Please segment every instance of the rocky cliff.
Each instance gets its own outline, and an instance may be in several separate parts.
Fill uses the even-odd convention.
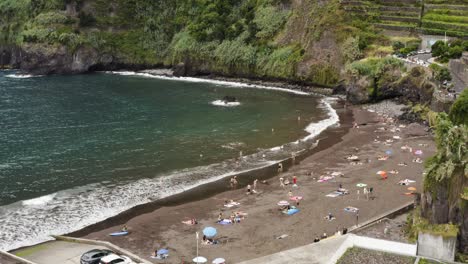
[[[345,64],[349,59],[346,55],[347,49],[364,50],[379,34],[365,21],[359,20],[344,11],[337,0],[239,0],[198,0],[126,1],[78,0],[26,1],[6,0],[0,3],[0,43],[17,46],[20,51],[15,58],[16,66],[25,71],[39,74],[62,73],[80,73],[97,69],[146,68],[157,66],[176,67],[176,73],[193,75],[213,73],[221,75],[284,80],[294,82],[312,83],[325,86],[333,86],[341,79]],[[10,53],[1,56],[3,66],[7,60],[11,62]],[[354,46],[345,44],[354,42]]]

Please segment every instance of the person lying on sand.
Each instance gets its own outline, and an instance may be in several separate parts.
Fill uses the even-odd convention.
[[[191,218],[193,219],[182,221],[180,221],[184,224],[189,225],[194,225],[198,224],[197,220],[195,218]]]
[[[217,244],[217,241],[214,240],[210,238],[208,238],[204,235],[202,239],[202,242],[206,245],[210,245]]]
[[[388,159],[390,157],[386,156],[378,156],[378,160],[380,161],[384,161]]]
[[[399,165],[397,166],[408,166],[407,163],[403,162],[401,162],[397,164]]]
[[[400,172],[397,170],[392,170],[388,172],[391,174],[397,174]]]
[[[328,213],[328,215],[324,217],[326,220],[331,221],[335,219],[336,219],[336,217],[330,213]]]
[[[345,158],[348,160],[353,160],[354,161],[359,160],[359,157],[355,155],[349,155]]]
[[[338,192],[342,194],[343,195],[349,194],[349,191],[347,189],[343,188],[338,188],[337,191]]]
[[[420,160],[419,156],[418,158],[413,159],[412,162],[418,163],[422,163],[423,162],[421,158]]]
[[[235,215],[240,217],[244,217],[248,215],[248,213],[241,211],[238,211],[234,212]]]

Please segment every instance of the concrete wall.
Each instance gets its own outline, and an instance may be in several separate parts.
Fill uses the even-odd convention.
[[[417,252],[417,248],[416,244],[410,244],[391,241],[361,236],[359,236],[352,234],[348,234],[346,239],[335,253],[330,259],[328,263],[332,264],[336,263],[341,256],[345,253],[347,249],[353,247],[357,247],[372,250],[386,252],[392,254],[403,255],[415,257]]]
[[[385,240],[372,238],[361,236],[353,236],[353,242],[354,246],[371,250],[381,251],[394,254],[410,256],[416,256],[417,248],[416,244],[410,244],[404,243]]]
[[[417,253],[420,256],[449,261],[454,261],[456,248],[456,237],[446,238],[436,235],[421,232],[418,234]]]

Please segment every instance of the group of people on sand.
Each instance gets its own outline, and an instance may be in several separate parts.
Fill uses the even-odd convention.
[[[284,188],[283,189],[287,186],[285,185],[291,185],[292,183],[292,187],[296,188],[298,187],[297,182],[297,176],[293,176],[291,181],[289,177],[288,176],[285,180],[284,177],[280,177],[279,179],[280,183],[280,187]]]

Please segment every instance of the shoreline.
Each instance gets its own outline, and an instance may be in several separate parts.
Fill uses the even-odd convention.
[[[122,225],[134,217],[154,211],[164,207],[171,207],[205,199],[220,194],[230,191],[229,184],[229,177],[238,176],[239,180],[239,187],[243,188],[256,178],[260,180],[267,180],[276,176],[278,163],[282,163],[285,172],[293,166],[291,156],[276,163],[260,168],[224,177],[224,178],[200,185],[177,194],[171,195],[153,202],[138,205],[125,211],[101,221],[78,230],[64,235],[69,236],[83,237],[97,231],[118,225]],[[340,118],[340,123],[339,127],[328,128],[316,136],[318,141],[313,148],[301,152],[295,159],[297,163],[312,155],[328,148],[336,144],[341,141],[343,136],[347,133],[354,119],[351,111],[346,111],[340,112],[337,111]],[[340,108],[333,108],[336,110],[342,110],[343,105],[341,104]],[[331,135],[339,135],[338,139],[331,137]]]
[[[127,220],[138,215],[152,211],[165,206],[173,206],[190,202],[191,201],[204,199],[208,197],[205,193],[212,192],[210,196],[227,191],[227,189],[221,187],[228,177],[235,175],[239,175],[243,178],[250,178],[257,177],[266,179],[273,177],[272,172],[276,171],[277,162],[270,165],[245,172],[236,173],[208,183],[205,183],[182,192],[159,199],[153,202],[141,204],[125,210],[116,215],[67,234],[72,235],[79,236],[107,227],[109,222],[114,222],[123,223]],[[320,149],[335,143],[335,140],[326,139],[323,143],[321,140],[318,146],[313,147]],[[296,156],[296,160],[300,160],[305,158],[319,150],[306,151],[302,151],[301,155]],[[311,136],[314,138],[320,138],[327,134],[329,127],[322,132]],[[258,83],[254,85],[247,83],[243,83],[240,85],[250,88],[265,88],[263,87],[257,87]],[[290,166],[291,158],[288,158],[282,161],[286,169]],[[290,87],[281,89],[285,92],[298,93],[298,90],[294,90]],[[20,75],[19,78],[33,78],[42,76],[26,76]],[[13,251],[31,246],[26,246],[8,250]],[[329,102],[325,101],[325,109],[330,107]],[[293,141],[283,144],[284,146],[298,141]],[[334,105],[342,104],[344,102],[333,102]],[[297,139],[302,140],[311,137],[310,132],[308,137]],[[318,123],[312,123],[305,126],[307,127]],[[329,116],[322,120],[329,120]],[[270,83],[267,85],[274,85],[274,83]],[[302,90],[300,94],[305,94]],[[240,185],[244,184],[241,180]],[[227,82],[226,79],[221,82]],[[325,96],[324,98],[320,100],[326,100]],[[344,118],[338,118],[342,121]],[[205,81],[213,81],[208,79]],[[224,83],[228,85],[231,83]],[[268,90],[270,87],[266,87]],[[330,114],[330,111],[326,111]]]
[[[105,240],[127,249],[148,260],[151,252],[158,248],[169,248],[171,256],[165,263],[178,263],[182,260],[190,260],[195,254],[195,231],[200,232],[205,226],[213,226],[218,229],[220,245],[211,246],[201,245],[201,255],[208,258],[223,257],[231,263],[247,260],[312,243],[314,237],[323,233],[332,234],[344,227],[350,228],[356,224],[355,215],[342,211],[345,206],[354,206],[360,208],[358,224],[364,222],[389,210],[412,201],[414,197],[403,194],[408,187],[397,185],[398,181],[408,178],[416,181],[412,186],[422,189],[422,163],[410,162],[414,155],[399,148],[407,144],[414,146],[425,145],[423,158],[427,158],[434,153],[434,143],[431,135],[427,133],[416,136],[421,127],[402,128],[401,137],[393,146],[396,154],[387,161],[379,161],[375,158],[389,148],[386,144],[372,142],[374,137],[387,138],[396,134],[389,131],[379,132],[378,128],[396,126],[382,123],[383,116],[357,107],[352,107],[353,119],[363,127],[355,130],[349,122],[346,129],[341,125],[342,133],[338,141],[331,145],[316,146],[311,155],[307,156],[286,171],[281,173],[281,177],[298,176],[299,189],[292,188],[291,191],[305,197],[300,206],[301,212],[293,216],[286,216],[277,211],[276,203],[287,198],[287,189],[280,188],[278,182],[279,177],[274,167],[270,173],[268,183],[259,185],[259,193],[252,195],[245,195],[245,188],[216,192],[216,187],[205,192],[212,192],[209,198],[194,199],[185,203],[163,206],[156,210],[137,215],[125,222],[129,227],[130,235],[116,238],[108,237],[109,233],[118,230],[125,223],[111,222],[94,232],[80,235],[88,239]],[[233,209],[249,213],[247,217],[239,224],[225,226],[214,223],[220,211],[228,215]],[[376,192],[372,199],[358,198],[355,185],[359,182],[364,182],[373,187]],[[324,173],[338,170],[346,174],[330,182],[318,183],[316,178]],[[337,188],[338,183],[349,189],[351,194],[335,198],[331,198],[324,196]],[[342,158],[357,151],[360,157],[367,159],[372,162],[355,165]],[[374,172],[383,170],[397,169],[401,171],[399,175],[391,175],[385,182]],[[239,208],[227,209],[222,206],[226,199],[233,199],[241,203]],[[197,218],[199,225],[187,226],[179,222],[188,218]],[[337,217],[334,221],[327,221],[322,218],[330,211]],[[330,140],[336,140],[338,131],[329,130]],[[240,177],[242,185],[251,182],[251,177]],[[408,162],[408,167],[397,167],[398,162]],[[273,238],[286,234],[286,239],[277,240]],[[223,187],[227,189],[228,183],[227,178]]]

